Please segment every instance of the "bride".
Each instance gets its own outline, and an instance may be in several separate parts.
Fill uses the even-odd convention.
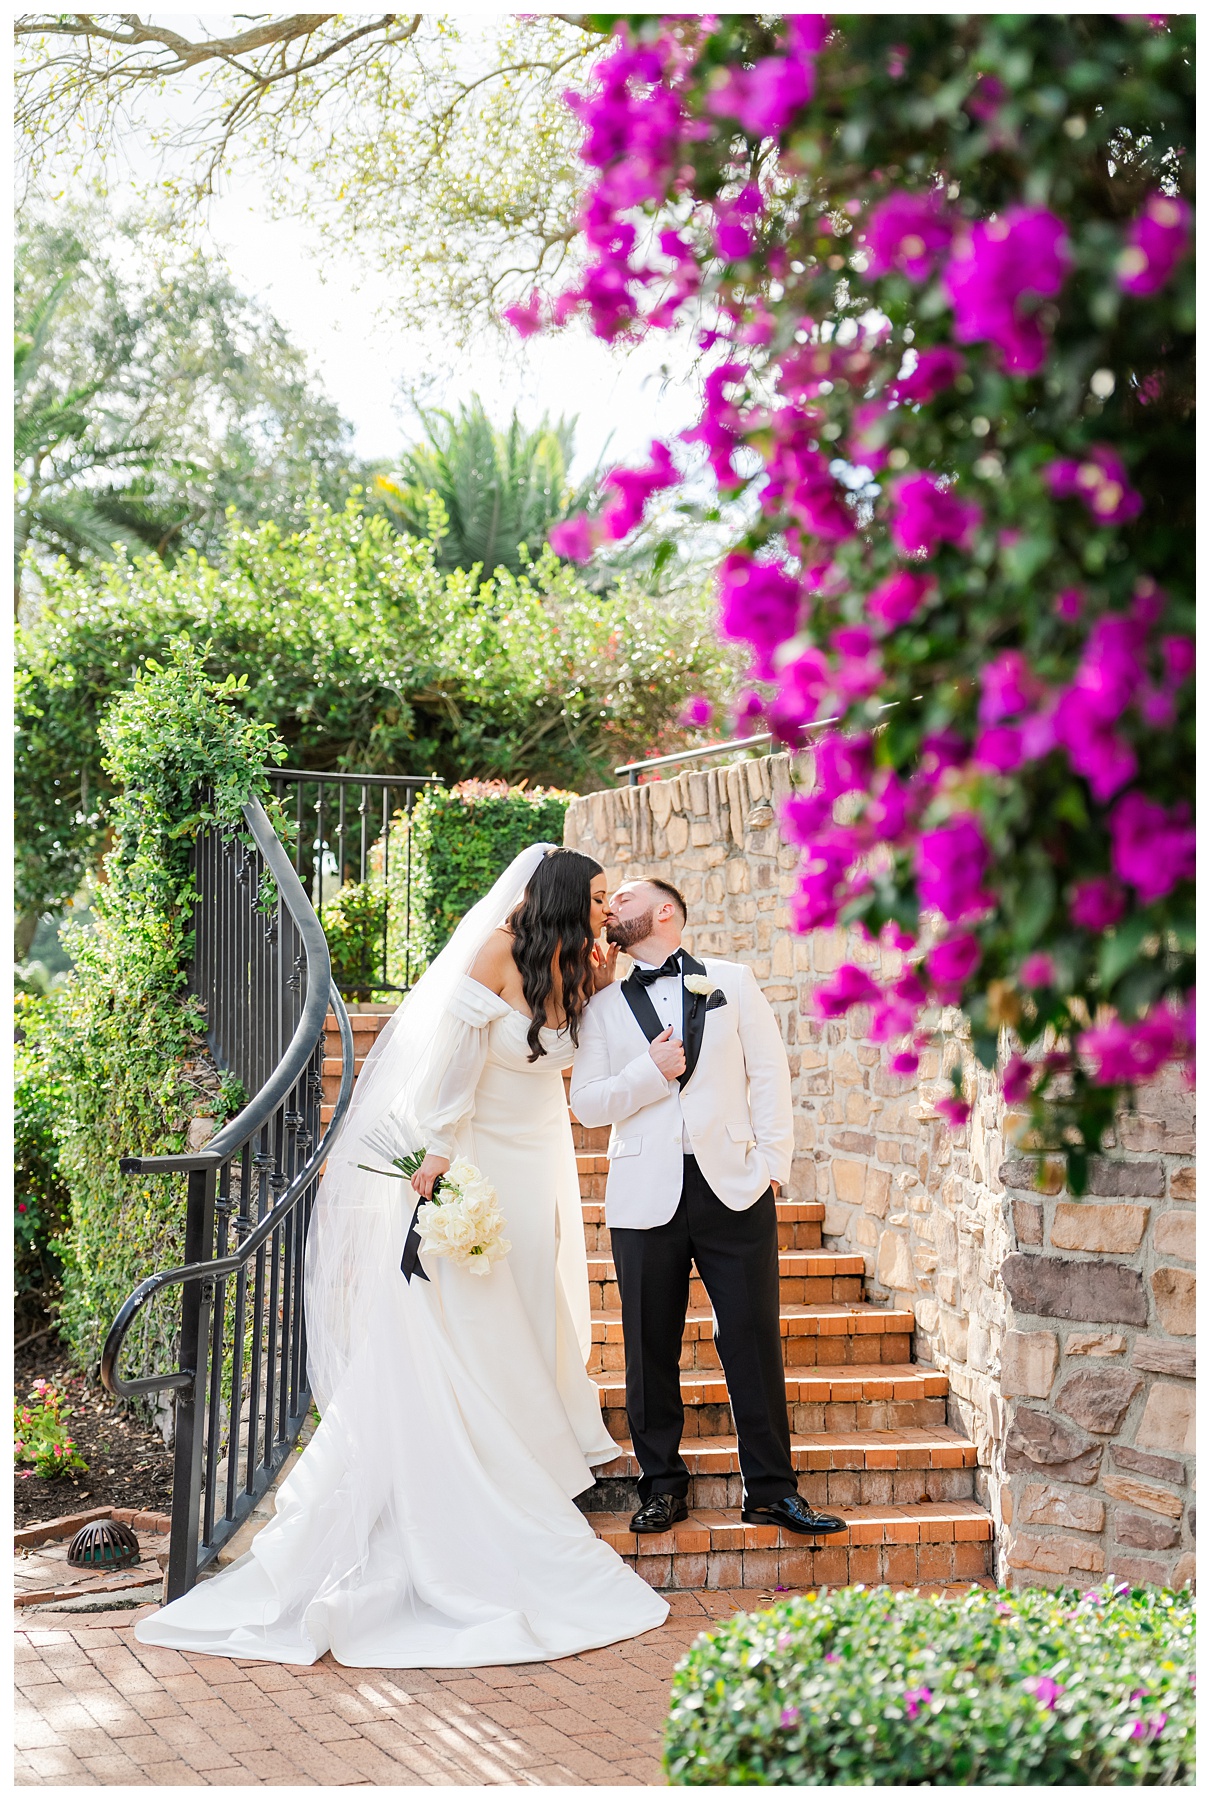
[[[322,1422],[276,1498],[276,1513],[241,1559],[136,1626],[139,1641],[197,1652],[309,1665],[326,1653],[353,1667],[472,1667],[553,1659],[628,1638],[662,1624],[669,1606],[595,1535],[572,1498],[593,1484],[592,1467],[616,1457],[586,1365],[590,1341],[587,1271],[575,1159],[561,1074],[573,1058],[581,1014],[595,987],[613,974],[593,942],[605,919],[605,878],[598,864],[577,852],[538,844],[524,851],[466,918],[381,1034],[359,1078],[344,1129],[327,1163],[307,1238],[306,1287],[309,1374]],[[424,1196],[455,1155],[475,1162],[496,1190],[512,1251],[482,1276],[445,1257],[428,1257],[423,1280],[400,1273],[401,1248],[416,1199],[402,1183],[363,1168],[382,1163],[384,1136],[397,1154],[426,1148],[412,1186]]]

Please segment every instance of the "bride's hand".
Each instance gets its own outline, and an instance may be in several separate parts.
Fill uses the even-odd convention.
[[[444,1175],[450,1167],[450,1159],[429,1153],[411,1178],[411,1184],[416,1193],[425,1199],[431,1199],[434,1184],[437,1178]]]
[[[593,943],[591,955],[594,983],[594,991],[599,991],[614,982],[618,948],[616,944],[607,944],[603,952],[599,944]]]

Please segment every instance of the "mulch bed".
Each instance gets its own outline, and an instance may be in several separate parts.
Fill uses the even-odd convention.
[[[67,1423],[88,1468],[53,1480],[18,1471],[15,1481],[15,1526],[20,1527],[74,1512],[107,1505],[168,1514],[171,1509],[173,1455],[158,1434],[130,1416],[100,1384],[73,1369],[64,1346],[51,1334],[16,1350],[14,1360],[14,1393],[24,1403],[35,1379],[45,1378],[66,1394],[71,1413]]]

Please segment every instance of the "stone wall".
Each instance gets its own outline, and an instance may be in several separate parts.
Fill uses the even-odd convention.
[[[981,1497],[996,1521],[1001,1578],[1050,1585],[1102,1577],[1179,1582],[1192,1576],[1192,1102],[1178,1080],[1158,1085],[1122,1128],[1114,1156],[1095,1165],[1092,1195],[1080,1201],[1031,1189],[1033,1165],[1014,1151],[998,1084],[970,1058],[956,1013],[944,1015],[941,1046],[924,1058],[914,1084],[889,1076],[881,1048],[867,1041],[868,1008],[825,1025],[803,1011],[812,987],[845,960],[891,975],[898,958],[836,930],[795,937],[788,929],[785,900],[793,888],[796,853],[778,840],[776,804],[805,771],[784,754],[582,797],[568,811],[564,842],[597,857],[613,882],[657,873],[680,887],[689,905],[688,947],[750,964],[782,1026],[794,1084],[796,1153],[788,1199],[825,1201],[828,1247],[864,1255],[869,1297],[915,1310],[915,1356],[948,1376],[950,1417],[979,1447]],[[973,1117],[956,1137],[934,1110],[954,1058],[964,1062]]]

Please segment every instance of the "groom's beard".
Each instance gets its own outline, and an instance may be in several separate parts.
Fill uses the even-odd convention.
[[[625,952],[633,944],[643,940],[652,932],[654,919],[654,908],[650,908],[644,913],[628,920],[614,919],[606,926],[606,940]]]

